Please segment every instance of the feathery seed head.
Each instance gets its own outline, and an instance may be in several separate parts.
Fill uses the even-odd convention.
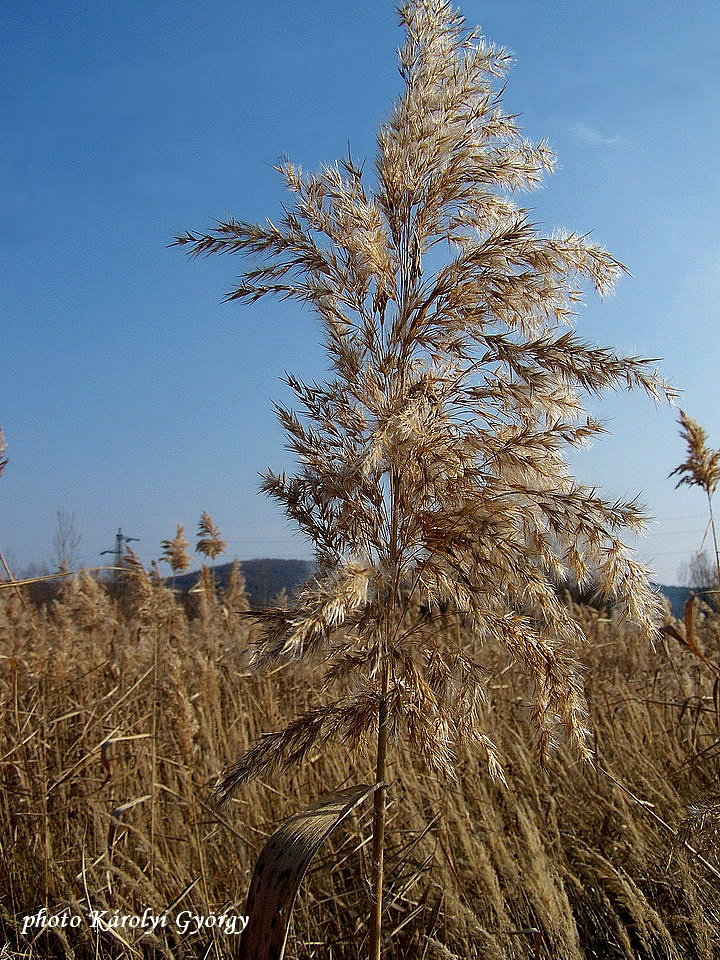
[[[698,486],[705,490],[708,495],[712,495],[720,479],[720,450],[713,450],[708,447],[706,431],[700,424],[681,410],[679,418],[680,430],[681,435],[687,444],[688,452],[688,459],[672,471],[670,476],[679,476],[676,487],[683,485]]]
[[[163,551],[160,559],[170,565],[175,574],[189,568],[191,564],[190,556],[188,551],[190,545],[185,537],[183,525],[177,525],[176,535],[173,539],[163,540],[161,544]]]
[[[557,596],[556,580],[570,571],[581,580],[596,571],[605,593],[649,631],[657,609],[646,571],[625,551],[620,534],[641,524],[643,515],[635,503],[612,503],[573,479],[566,453],[603,432],[602,424],[585,414],[585,397],[618,388],[641,389],[654,397],[672,396],[647,359],[624,356],[582,340],[571,329],[583,284],[604,297],[626,270],[618,260],[577,232],[541,233],[514,199],[519,192],[537,186],[555,162],[546,142],[529,143],[502,106],[502,84],[509,66],[509,54],[483,40],[445,0],[405,0],[398,12],[407,37],[399,53],[404,89],[378,134],[374,179],[350,157],[310,175],[284,159],[277,166],[294,200],[278,221],[253,225],[230,219],[208,235],[185,234],[192,254],[238,253],[254,260],[229,298],[252,302],[269,294],[310,304],[318,318],[332,373],[325,383],[309,385],[288,377],[299,409],[276,408],[299,467],[294,478],[267,472],[262,485],[315,547],[319,572],[288,609],[266,611],[258,663],[289,655],[313,656],[321,663],[329,682],[342,681],[351,693],[261,743],[230,772],[224,788],[302,757],[313,744],[336,734],[361,744],[386,709],[391,732],[409,738],[425,761],[447,772],[458,741],[468,740],[483,747],[492,771],[499,771],[497,753],[478,724],[486,678],[423,624],[417,607],[447,608],[473,625],[477,642],[499,640],[535,684],[534,712],[542,751],[549,747],[558,724],[588,753],[582,686],[568,648],[582,639],[582,629]]]
[[[219,527],[214,523],[208,513],[203,510],[198,528],[198,538],[195,551],[203,554],[213,560],[226,549],[227,543],[221,539]]]

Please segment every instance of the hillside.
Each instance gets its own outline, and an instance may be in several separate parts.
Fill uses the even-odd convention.
[[[685,604],[694,591],[690,587],[680,586],[671,586],[659,584],[652,584],[652,586],[663,594],[669,602],[672,615],[677,618],[682,618]]]
[[[245,578],[248,600],[253,609],[273,604],[283,589],[290,596],[296,588],[309,579],[315,571],[315,565],[312,561],[287,559],[263,558],[239,562]],[[186,594],[198,582],[199,570],[175,577],[175,588]],[[225,587],[233,562],[215,566],[216,582],[220,588]]]
[[[246,591],[251,608],[259,608],[274,603],[279,593],[284,589],[290,597],[294,590],[309,579],[315,571],[315,565],[312,561],[274,558],[261,558],[239,562],[246,580]],[[651,584],[668,599],[673,617],[682,618],[684,605],[692,591],[689,587],[672,585]],[[174,585],[179,591],[186,593],[198,582],[199,570],[176,576]],[[219,588],[224,587],[233,564],[225,563],[215,567],[215,576]]]

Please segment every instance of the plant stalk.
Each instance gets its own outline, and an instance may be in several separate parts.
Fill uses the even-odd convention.
[[[716,587],[720,590],[720,554],[718,548],[718,544],[712,502],[711,494],[709,490],[706,490],[708,501],[710,524],[713,540],[715,558],[716,580]]]
[[[387,599],[385,630],[379,649],[379,663],[381,675],[381,693],[379,706],[373,824],[372,876],[369,948],[369,960],[380,960],[381,952],[384,870],[384,858],[387,788],[385,781],[388,732],[388,696],[390,680],[389,651],[396,609],[397,578]],[[398,552],[398,495],[399,479],[396,469],[390,471],[390,558],[392,566],[397,570]]]
[[[384,868],[384,856],[386,809],[386,795],[385,772],[388,729],[387,703],[388,683],[388,669],[386,659],[383,665],[383,676],[382,693],[379,710],[376,767],[376,789],[374,797],[371,905],[369,951],[369,960],[380,960],[381,948]]]

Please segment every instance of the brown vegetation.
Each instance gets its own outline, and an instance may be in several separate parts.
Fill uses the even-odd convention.
[[[679,476],[676,487],[684,485],[697,486],[704,490],[707,498],[709,519],[708,528],[712,535],[715,563],[715,587],[720,586],[720,554],[713,510],[712,497],[720,479],[720,450],[714,450],[708,447],[706,431],[700,424],[681,410],[679,420],[681,434],[687,445],[687,460],[673,470],[669,476]]]
[[[297,465],[294,477],[267,471],[263,487],[314,546],[318,573],[291,605],[266,611],[257,664],[281,663],[288,656],[308,659],[324,674],[325,699],[276,732],[268,734],[230,768],[220,790],[225,798],[247,781],[297,764],[334,741],[375,759],[370,959],[379,960],[383,895],[387,762],[394,749],[424,765],[430,777],[451,778],[465,750],[484,755],[490,775],[502,778],[503,756],[483,705],[497,676],[486,660],[467,656],[467,644],[503,645],[527,674],[540,753],[546,753],[558,735],[575,739],[579,756],[590,756],[584,697],[574,652],[585,636],[556,595],[557,580],[570,576],[583,586],[594,577],[604,597],[624,606],[629,619],[652,631],[655,610],[646,571],[623,545],[627,532],[642,529],[645,516],[636,502],[609,501],[573,477],[568,455],[605,431],[585,410],[587,397],[615,389],[640,389],[657,399],[673,396],[648,359],[621,355],[580,338],[571,329],[585,289],[605,296],[626,268],[588,237],[560,229],[546,234],[514,197],[539,185],[555,163],[547,142],[528,142],[502,104],[509,54],[483,39],[446,0],[403,0],[397,10],[406,37],[398,55],[402,90],[378,134],[374,167],[348,158],[310,175],[286,159],[276,166],[291,197],[277,219],[255,224],[229,217],[207,232],[187,232],[175,239],[192,256],[241,255],[244,270],[228,298],[248,305],[268,296],[308,305],[318,320],[330,373],[320,384],[288,376],[296,408],[277,408]],[[409,600],[471,620],[473,633],[460,644],[423,633],[408,614]]]
[[[244,609],[242,590],[206,601],[191,620],[161,583],[136,567],[120,602],[87,575],[69,584],[50,611],[22,605],[14,590],[0,590],[0,779],[0,943],[8,941],[7,956],[77,958],[151,956],[228,958],[234,938],[208,933],[182,937],[169,927],[158,939],[118,930],[131,946],[87,926],[89,908],[125,913],[189,909],[199,913],[231,908],[244,914],[249,877],[258,852],[280,819],[339,785],[373,777],[369,759],[359,770],[341,745],[317,750],[302,768],[250,786],[218,815],[207,802],[225,760],[315,705],[323,695],[303,665],[287,667],[267,678],[248,673],[245,659],[254,627],[233,611]],[[587,607],[573,610],[592,642],[584,653],[597,765],[582,764],[571,749],[561,744],[542,770],[531,744],[526,683],[509,665],[500,645],[486,644],[481,658],[492,674],[484,714],[506,759],[507,788],[492,782],[475,752],[461,753],[459,782],[449,786],[441,776],[420,774],[406,746],[389,757],[391,847],[385,913],[386,957],[578,960],[582,958],[711,958],[718,955],[718,865],[711,851],[696,855],[674,838],[679,827],[690,831],[704,812],[692,802],[716,792],[720,749],[713,670],[671,636],[655,651],[629,627]],[[355,959],[365,947],[370,813],[361,811],[320,854],[296,904],[288,957]],[[65,910],[84,917],[82,927],[21,938],[22,918],[45,904],[51,914]],[[720,623],[709,615],[694,620],[694,644],[717,668]],[[425,623],[442,644],[442,624]]]
[[[184,527],[178,523],[175,537],[171,539],[162,540],[163,553],[160,558],[161,562],[167,562],[171,567],[175,575],[187,569],[191,566],[191,559],[188,551],[190,545],[184,534]]]
[[[209,558],[213,563],[218,556],[225,551],[227,544],[221,537],[219,528],[213,521],[209,514],[203,510],[198,528],[198,537],[195,549],[198,552]]]

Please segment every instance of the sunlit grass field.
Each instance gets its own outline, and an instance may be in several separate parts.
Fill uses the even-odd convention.
[[[90,910],[107,910],[107,916],[151,913],[243,914],[253,864],[266,839],[282,819],[339,786],[373,781],[369,760],[336,745],[318,751],[302,769],[246,788],[228,805],[214,810],[209,797],[219,772],[257,739],[322,699],[308,667],[290,665],[260,677],[247,669],[254,622],[243,615],[242,583],[223,595],[201,594],[189,613],[162,584],[137,571],[123,596],[114,598],[87,574],[66,586],[56,603],[40,610],[8,588],[0,592],[1,799],[0,940],[8,957],[230,957],[239,937],[208,930],[180,933],[172,923],[152,934],[135,929],[92,930]],[[485,719],[506,759],[507,786],[491,781],[480,756],[459,756],[455,783],[420,774],[412,755],[400,744],[392,755],[384,956],[428,958],[711,958],[719,955],[720,865],[687,811],[717,791],[720,719],[715,675],[720,624],[708,610],[693,617],[695,654],[681,642],[687,626],[674,620],[655,648],[607,612],[575,607],[592,641],[583,653],[596,757],[594,766],[579,763],[571,749],[560,744],[544,770],[539,765],[527,712],[528,691],[500,651],[485,646],[473,652],[492,677]],[[367,935],[370,811],[362,807],[339,828],[314,861],[294,907],[287,957],[357,958]],[[23,930],[23,919],[44,906],[50,915],[80,917],[75,926]],[[432,630],[464,629],[449,620]]]

